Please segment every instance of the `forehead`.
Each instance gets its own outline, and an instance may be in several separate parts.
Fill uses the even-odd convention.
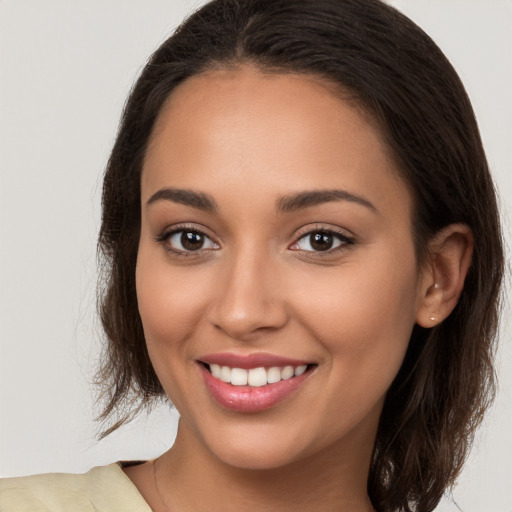
[[[273,191],[287,193],[295,190],[339,188],[360,189],[384,202],[388,200],[395,201],[400,191],[402,207],[409,207],[410,196],[398,172],[377,124],[340,88],[313,76],[288,73],[264,73],[250,65],[234,69],[218,69],[192,77],[176,88],[163,106],[154,128],[145,158],[142,180],[143,195],[160,187],[170,185],[185,188],[209,188],[210,192],[226,193],[228,184],[237,184],[267,194]]]
[[[388,149],[382,142],[377,122],[362,108],[358,99],[344,88],[317,76],[281,71],[266,71],[247,64],[238,67],[213,69],[187,79],[174,89],[160,111],[150,141],[150,145],[162,130],[169,132],[172,122],[181,135],[201,136],[203,130],[208,130],[210,138],[216,134],[215,127],[220,128],[241,118],[245,118],[244,132],[236,135],[253,135],[251,128],[257,128],[257,122],[266,118],[273,127],[273,134],[284,128],[290,131],[290,123],[300,120],[300,127],[305,136],[309,128],[314,129],[324,124],[324,131],[331,129],[334,137],[342,126],[371,134],[384,151]],[[340,113],[343,119],[340,124]]]

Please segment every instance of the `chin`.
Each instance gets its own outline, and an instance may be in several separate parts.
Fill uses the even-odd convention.
[[[203,439],[204,447],[218,460],[230,467],[251,470],[267,470],[282,467],[301,459],[305,456],[305,447],[301,447],[299,443],[293,441],[291,436],[277,432],[275,428],[244,429],[240,424],[233,429],[228,429],[216,433],[209,431]]]
[[[267,450],[230,447],[230,449],[225,449],[216,455],[223,463],[234,468],[257,471],[260,470],[268,470],[277,469],[288,465],[296,461],[297,457],[287,452],[281,452],[272,448]]]

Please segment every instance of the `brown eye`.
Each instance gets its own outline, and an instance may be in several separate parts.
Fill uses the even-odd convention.
[[[348,237],[331,231],[323,230],[318,230],[316,231],[312,231],[302,236],[291,248],[294,250],[299,250],[307,252],[327,252],[341,247],[347,245],[351,245],[355,242]]]
[[[319,232],[321,233],[316,233],[309,235],[310,239],[309,243],[312,248],[317,251],[323,251],[331,249],[333,245],[334,241],[333,235],[329,233],[325,233]]]
[[[167,244],[174,252],[192,252],[207,249],[216,249],[220,247],[207,236],[199,231],[187,230],[181,229],[183,230],[176,231],[167,237]]]
[[[189,232],[183,231],[181,235],[180,240],[181,244],[184,249],[192,251],[201,249],[204,243],[204,237],[202,234],[195,232]]]

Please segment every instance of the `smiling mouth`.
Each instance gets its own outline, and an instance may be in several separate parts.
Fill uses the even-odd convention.
[[[275,384],[301,375],[310,370],[314,365],[310,365],[306,364],[297,366],[287,366],[281,367],[275,366],[267,368],[261,367],[246,369],[215,364],[202,363],[212,376],[222,382],[236,386],[261,387],[271,384]]]

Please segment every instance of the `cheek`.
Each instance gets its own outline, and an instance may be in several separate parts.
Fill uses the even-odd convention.
[[[354,261],[321,276],[316,275],[315,279],[296,290],[297,303],[301,308],[297,314],[313,335],[323,346],[332,366],[338,369],[336,373],[340,378],[363,385],[373,382],[377,386],[387,388],[400,368],[414,326],[417,297],[417,271],[413,251],[410,258],[386,257]]]
[[[192,336],[203,314],[201,299],[205,292],[197,286],[197,280],[191,280],[188,272],[178,272],[169,265],[165,253],[147,250],[142,246],[139,251],[136,272],[136,284],[138,305],[149,355],[155,371],[164,389],[174,405],[180,410],[186,405],[181,396],[186,395],[186,389],[180,388],[189,365],[183,366],[183,361],[193,361],[189,354],[190,346],[187,342]]]
[[[138,305],[149,355],[156,374],[173,405],[180,411],[186,410],[188,403],[193,399],[187,395],[191,392],[182,384],[187,381],[186,376],[188,365],[183,365],[183,361],[192,361],[188,354],[189,346],[186,342],[192,335],[202,314],[201,301],[202,291],[196,285],[196,281],[192,282],[187,272],[178,272],[170,265],[163,251],[140,244],[136,270],[136,285]]]
[[[197,286],[198,280],[201,280],[201,276],[197,276],[197,269],[182,269],[176,272],[166,259],[165,253],[161,250],[147,249],[142,245],[139,250],[136,271],[136,283],[138,306],[148,343],[163,343],[170,346],[187,335],[202,312],[201,303],[205,293],[205,289]],[[193,277],[190,273],[195,273]]]

